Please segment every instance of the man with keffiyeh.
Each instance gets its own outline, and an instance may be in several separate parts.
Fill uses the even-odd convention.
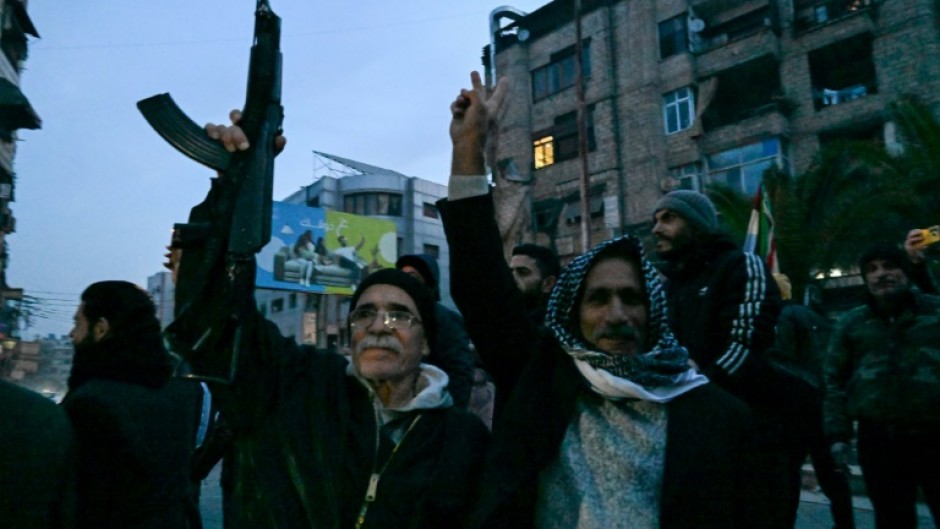
[[[508,403],[494,422],[494,438],[485,466],[483,496],[470,527],[609,528],[713,528],[758,527],[744,515],[754,484],[748,477],[753,447],[747,407],[690,367],[687,351],[676,341],[668,327],[664,294],[658,276],[644,256],[639,240],[629,236],[606,241],[575,260],[563,272],[549,300],[546,323],[552,335],[541,337],[532,323],[504,258],[485,171],[484,156],[487,129],[509,87],[503,79],[488,98],[477,72],[471,73],[472,89],[463,90],[452,105],[453,163],[448,198],[439,202],[451,253],[451,293],[466,319],[467,328],[498,388],[509,395]]]

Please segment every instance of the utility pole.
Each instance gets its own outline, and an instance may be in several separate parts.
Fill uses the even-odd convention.
[[[574,0],[574,14],[576,29],[575,58],[575,68],[577,95],[577,121],[579,144],[580,176],[580,209],[581,253],[586,253],[590,248],[590,226],[589,183],[588,162],[587,157],[588,151],[586,121],[586,109],[582,57],[581,8],[581,0]]]

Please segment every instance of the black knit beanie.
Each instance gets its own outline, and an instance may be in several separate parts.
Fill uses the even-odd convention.
[[[699,192],[691,190],[676,190],[667,194],[659,200],[654,209],[654,213],[664,209],[668,209],[674,211],[687,221],[693,228],[705,234],[715,233],[719,227],[716,209],[708,197]]]
[[[886,242],[879,242],[868,247],[862,254],[858,262],[859,269],[864,279],[866,265],[871,262],[878,259],[884,260],[892,263],[899,267],[909,279],[912,271],[909,257],[905,251],[899,248],[897,244]]]
[[[426,338],[429,345],[433,344],[437,331],[437,324],[435,314],[436,309],[434,297],[430,289],[414,277],[400,270],[388,268],[379,270],[370,274],[361,282],[351,298],[350,311],[355,310],[359,299],[363,292],[371,286],[382,284],[394,286],[402,289],[412,298],[418,311],[425,333]]]

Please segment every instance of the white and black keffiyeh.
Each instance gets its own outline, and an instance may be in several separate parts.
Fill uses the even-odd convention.
[[[579,369],[597,392],[609,397],[630,397],[664,401],[707,382],[707,378],[695,372],[689,367],[687,350],[679,344],[669,328],[665,293],[657,272],[645,257],[640,242],[636,237],[627,235],[604,242],[572,261],[561,274],[548,302],[546,324],[562,346],[574,359]],[[602,251],[617,251],[621,247],[624,256],[633,255],[638,256],[648,299],[648,352],[636,355],[612,355],[591,349],[581,335],[578,308],[586,276]]]

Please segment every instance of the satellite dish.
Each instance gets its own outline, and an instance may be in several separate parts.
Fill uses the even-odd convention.
[[[523,42],[527,41],[530,36],[530,32],[526,29],[523,28],[519,29],[517,34],[517,38],[519,42]]]
[[[703,20],[698,18],[693,18],[689,20],[689,27],[690,31],[695,32],[700,32],[705,29],[705,24]]]

